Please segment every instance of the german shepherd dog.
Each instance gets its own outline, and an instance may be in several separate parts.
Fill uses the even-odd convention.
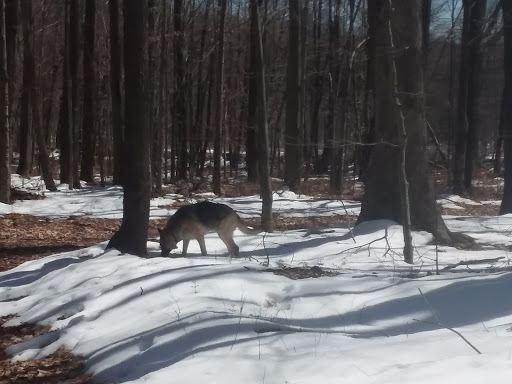
[[[221,240],[225,243],[229,251],[230,257],[239,255],[239,248],[233,239],[233,233],[237,227],[245,234],[256,234],[262,232],[262,229],[247,227],[235,211],[227,205],[205,201],[179,208],[175,214],[171,216],[166,225],[163,229],[158,229],[160,236],[161,257],[167,257],[171,251],[176,248],[179,241],[183,240],[183,257],[187,256],[187,250],[190,240],[194,239],[198,241],[203,256],[207,254],[204,237],[207,232],[216,232]]]

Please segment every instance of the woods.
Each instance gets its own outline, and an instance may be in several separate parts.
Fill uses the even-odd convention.
[[[510,132],[510,59],[510,18],[507,0],[424,0],[412,1],[354,0],[246,1],[206,0],[144,1],[144,9],[132,10],[128,1],[78,0],[53,1],[7,0],[3,6],[0,57],[0,133],[0,201],[10,202],[10,171],[25,176],[41,174],[48,189],[55,190],[54,179],[78,189],[82,182],[122,185],[126,193],[145,199],[151,192],[159,194],[168,183],[207,183],[216,195],[223,195],[223,180],[234,177],[258,184],[267,209],[262,222],[270,231],[272,192],[270,178],[282,179],[292,192],[301,193],[302,183],[313,177],[329,177],[329,195],[342,196],[349,180],[365,181],[365,193],[359,222],[386,217],[403,223],[403,194],[399,189],[400,147],[406,138],[404,163],[410,198],[411,227],[428,231],[446,243],[455,240],[440,218],[431,177],[434,168],[446,173],[448,188],[460,195],[471,196],[474,179],[490,158],[498,176],[503,152],[505,185],[502,213],[509,212]],[[131,38],[130,12],[144,12],[139,38]],[[146,204],[136,205],[144,228]],[[405,137],[398,133],[402,113]],[[382,38],[390,25],[392,40]],[[396,65],[396,82],[390,74],[391,66]]]

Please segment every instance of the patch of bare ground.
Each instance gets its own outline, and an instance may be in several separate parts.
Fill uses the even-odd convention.
[[[92,384],[91,375],[85,374],[84,361],[62,349],[46,357],[37,360],[21,361],[14,361],[5,354],[5,349],[12,345],[27,341],[33,338],[48,332],[50,327],[37,325],[29,325],[25,324],[20,326],[8,327],[3,326],[12,316],[0,318],[0,384]]]

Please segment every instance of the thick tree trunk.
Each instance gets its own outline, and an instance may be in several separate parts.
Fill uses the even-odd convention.
[[[470,71],[468,81],[467,108],[468,133],[466,137],[466,142],[464,184],[465,189],[468,193],[472,194],[472,183],[478,162],[480,133],[479,126],[479,115],[478,111],[479,103],[481,71],[483,59],[483,53],[482,40],[483,40],[487,0],[474,0],[471,5],[470,38],[470,46],[471,54],[470,61],[463,65],[469,65]]]
[[[224,82],[224,34],[227,0],[219,0],[219,17],[220,21],[218,35],[217,60],[217,75],[216,98],[216,116],[214,142],[214,158],[213,181],[212,191],[219,197],[221,194],[221,139],[224,117],[224,102],[223,98]]]
[[[106,248],[115,248],[124,253],[129,253],[141,256],[147,256],[147,238],[149,219],[150,186],[149,179],[149,152],[148,107],[146,100],[147,92],[147,65],[148,61],[147,40],[147,1],[124,1],[123,15],[125,28],[124,33],[125,93],[125,144],[123,150],[123,164],[126,170],[123,175],[123,187],[124,191],[123,208],[123,219],[120,229],[114,235]]]
[[[301,73],[300,62],[301,8],[302,0],[289,0],[289,48],[287,69],[286,92],[285,145],[285,166],[284,181],[291,191],[298,193],[300,192],[303,157],[302,138],[300,119],[301,114],[300,107],[301,88],[300,73]]]
[[[94,178],[94,173],[96,137],[95,94],[96,90],[95,83],[95,28],[96,0],[85,0],[84,38],[84,53],[83,76],[84,81],[83,106],[82,141],[81,179],[87,182],[93,182]]]
[[[252,42],[256,48],[255,66],[256,74],[257,93],[258,97],[257,104],[258,143],[259,156],[258,157],[260,186],[262,201],[262,207],[261,222],[263,229],[267,232],[272,232],[273,228],[272,209],[272,194],[269,169],[268,138],[268,130],[266,110],[266,97],[264,68],[263,51],[259,21],[259,16],[257,0],[251,0],[250,4],[251,30],[251,37],[256,40]]]
[[[406,174],[410,184],[411,221],[413,228],[433,233],[438,240],[451,241],[451,235],[441,217],[436,201],[428,167],[426,147],[426,122],[424,112],[424,95],[421,18],[421,0],[395,0],[392,21],[395,51],[401,53],[396,58],[398,92],[404,115],[404,123],[407,131]],[[396,108],[393,99],[389,97],[390,69],[386,61],[387,49],[382,21],[380,18],[375,30],[376,42],[375,67],[376,93],[376,142],[381,144],[373,146],[368,168],[365,193],[358,222],[379,219],[391,219],[401,223],[403,219],[398,174],[400,158],[398,130],[392,113]],[[388,0],[379,0],[376,5],[377,15],[381,15],[381,10]]]
[[[110,58],[110,80],[111,92],[112,114],[113,150],[113,184],[122,184],[122,151],[124,140],[124,131],[122,118],[123,114],[123,96],[121,84],[122,73],[121,56],[122,58],[121,48],[119,22],[119,0],[109,0],[109,10]]]
[[[500,214],[512,213],[512,108],[510,107],[512,104],[512,2],[508,1],[503,1],[502,7],[503,11],[504,37],[504,66],[505,76],[503,96],[503,104],[504,108],[502,117],[503,121],[504,135],[504,179],[505,183],[504,188],[503,198],[500,210]]]
[[[0,0],[0,203],[10,203],[10,190],[11,184],[9,150],[10,137],[9,130],[9,108],[7,64],[6,33],[5,5],[4,0]]]

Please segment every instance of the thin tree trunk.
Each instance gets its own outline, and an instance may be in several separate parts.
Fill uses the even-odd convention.
[[[186,96],[184,80],[185,75],[184,60],[184,42],[183,11],[183,0],[174,0],[174,61],[175,85],[174,108],[173,117],[174,115],[174,123],[175,137],[178,142],[175,146],[178,150],[177,157],[178,161],[177,168],[177,177],[180,179],[187,179],[188,151],[188,147],[186,123],[187,122],[185,106],[185,98]]]
[[[121,62],[122,54],[122,48],[120,40],[119,11],[119,0],[109,0],[109,17],[110,53],[110,82],[111,92],[112,114],[113,150],[113,183],[117,185],[122,184],[122,151],[124,140],[124,130],[122,117],[123,115],[123,94],[121,85],[122,71],[122,66]]]
[[[73,156],[72,168],[73,176],[72,188],[80,188],[79,164],[80,162],[80,142],[78,138],[80,137],[80,98],[79,69],[79,65],[81,53],[80,46],[80,26],[81,24],[80,0],[72,0],[70,4],[70,67],[72,108],[71,112],[72,118],[72,132],[73,142],[72,146]]]
[[[259,168],[260,186],[262,201],[261,225],[266,232],[272,232],[273,228],[272,209],[272,194],[268,161],[268,132],[266,112],[266,98],[264,69],[263,50],[261,38],[257,0],[251,0],[250,4],[251,12],[251,33],[256,49],[255,64],[258,101],[257,119],[258,121],[258,142],[259,156],[258,160]]]
[[[69,189],[73,189],[73,129],[71,110],[72,106],[71,99],[70,49],[69,28],[69,18],[70,0],[65,0],[64,25],[64,34],[63,75],[59,125],[60,166],[60,183],[68,183]]]
[[[220,20],[218,36],[217,63],[217,76],[216,99],[216,104],[217,108],[216,113],[216,118],[214,142],[214,158],[213,181],[212,191],[219,197],[221,194],[221,139],[223,124],[224,102],[223,98],[224,82],[224,35],[227,0],[219,0],[219,16]]]
[[[85,0],[84,40],[84,53],[83,76],[84,82],[83,105],[82,144],[81,175],[81,179],[87,182],[93,182],[94,178],[94,173],[96,138],[96,125],[95,95],[96,91],[95,80],[95,32],[96,0]]]
[[[17,173],[27,178],[32,173],[33,159],[33,135],[32,120],[33,122],[31,107],[32,103],[31,98],[31,88],[35,85],[30,83],[30,69],[28,60],[23,60],[23,80],[21,100],[21,111],[19,137],[19,162],[17,170]],[[23,40],[25,41],[31,38],[30,31],[25,28],[23,31]],[[30,53],[26,51],[30,48],[28,44],[24,44],[24,57],[30,55]],[[25,2],[30,0],[21,0]]]
[[[51,191],[56,191],[57,189],[53,180],[49,163],[48,152],[46,146],[45,137],[43,129],[40,96],[41,79],[39,79],[39,84],[36,84],[36,73],[33,43],[33,35],[34,31],[33,23],[32,2],[29,0],[22,0],[21,4],[22,24],[24,40],[24,65],[27,77],[26,81],[27,91],[30,92],[30,104],[33,128],[35,132],[37,140],[39,155],[39,163],[44,181],[47,189]]]
[[[252,23],[258,21],[251,16],[251,23],[249,49],[249,66],[247,83],[248,89],[247,116],[246,154],[246,164],[249,183],[258,181],[258,157],[257,134],[256,128],[257,126],[257,101],[258,97],[257,92],[256,67],[257,53],[256,38],[252,35],[256,30]]]
[[[162,156],[163,158],[163,142],[162,144],[163,133],[166,128],[165,119],[166,112],[165,93],[165,81],[164,81],[166,74],[166,56],[167,46],[166,42],[167,10],[167,4],[166,0],[162,0],[162,6],[160,30],[160,73],[159,86],[160,108],[160,124],[156,124],[153,134],[152,157],[152,166],[154,190],[156,194],[161,194],[163,185]]]

